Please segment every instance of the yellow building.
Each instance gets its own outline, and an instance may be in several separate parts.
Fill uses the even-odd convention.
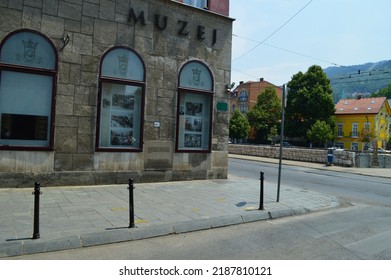
[[[336,118],[337,130],[336,146],[346,149],[353,150],[361,150],[361,151],[373,148],[377,145],[378,148],[385,148],[390,136],[390,123],[391,109],[386,97],[380,97],[376,98],[368,98],[346,99],[340,100],[336,106],[336,110],[335,114]]]

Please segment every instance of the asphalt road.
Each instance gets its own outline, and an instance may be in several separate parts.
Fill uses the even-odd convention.
[[[309,190],[320,192],[336,196],[349,202],[354,202],[387,207],[391,207],[391,182],[389,178],[383,178],[346,173],[308,168],[286,165],[282,165],[281,174],[281,185],[299,187]],[[265,187],[270,187],[277,188],[278,174],[278,164],[229,158],[229,175],[258,179],[261,171],[264,172],[265,183]],[[279,199],[282,201],[283,197]]]

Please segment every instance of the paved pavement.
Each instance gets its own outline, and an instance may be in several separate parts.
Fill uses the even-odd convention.
[[[135,184],[134,197],[135,228],[129,228],[129,194],[128,185],[82,186],[41,188],[40,203],[40,239],[32,239],[33,234],[34,198],[32,194],[33,189],[0,189],[0,259],[12,256],[76,248],[176,234],[280,217],[304,214],[309,212],[318,211],[340,206],[340,202],[332,196],[293,187],[281,186],[280,202],[276,202],[276,186],[265,186],[264,199],[264,210],[258,210],[260,205],[260,181],[255,179],[230,176],[229,179],[176,182],[145,183]],[[284,161],[283,164],[292,164],[316,168],[378,176],[391,177],[391,171],[382,169],[360,169],[356,168],[328,167],[318,164]],[[248,159],[275,162],[277,160],[254,157],[244,157]],[[242,156],[231,155],[229,156],[243,158]]]

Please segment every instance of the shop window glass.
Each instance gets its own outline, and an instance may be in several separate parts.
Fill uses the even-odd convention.
[[[177,135],[176,148],[177,152],[197,152],[201,151],[208,152],[211,150],[212,109],[213,97],[213,78],[209,69],[202,63],[193,61],[185,65],[181,70],[179,78],[178,109],[177,116]]]
[[[53,98],[55,90],[54,87],[56,76],[57,55],[53,46],[50,41],[41,35],[35,32],[24,30],[15,32],[6,37],[1,44],[0,75],[0,148],[7,149],[51,149],[53,141]]]
[[[99,104],[99,109],[97,139],[97,150],[126,151],[141,151],[142,145],[143,112],[144,102],[144,78],[145,76],[144,65],[139,55],[127,48],[114,48],[103,56],[101,66]]]

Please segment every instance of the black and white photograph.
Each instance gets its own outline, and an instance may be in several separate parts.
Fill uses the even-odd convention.
[[[111,102],[109,98],[105,97],[104,97],[102,101],[102,104],[103,108],[109,108],[111,104]]]
[[[134,95],[124,94],[118,93],[114,93],[112,96],[112,106],[115,107],[127,109],[134,110],[135,99]]]
[[[180,106],[179,113],[180,115],[184,115],[185,113],[184,106]]]
[[[185,130],[188,131],[202,132],[202,119],[200,118],[186,117],[185,122]]]
[[[185,147],[192,148],[200,148],[201,146],[201,140],[202,136],[199,134],[185,134]]]
[[[124,111],[114,111],[116,112],[112,112],[111,119],[111,127],[114,128],[133,128],[133,113],[128,112]]]
[[[119,129],[111,129],[110,133],[110,144],[113,146],[132,146],[132,145],[134,141],[133,135],[133,131],[129,130]]]
[[[201,103],[190,102],[186,102],[186,115],[199,116],[202,114],[203,104]]]
[[[185,130],[188,131],[194,131],[193,120],[193,118],[191,117],[186,117],[185,120]]]
[[[202,119],[200,118],[194,118],[193,127],[194,131],[197,132],[202,132]]]

